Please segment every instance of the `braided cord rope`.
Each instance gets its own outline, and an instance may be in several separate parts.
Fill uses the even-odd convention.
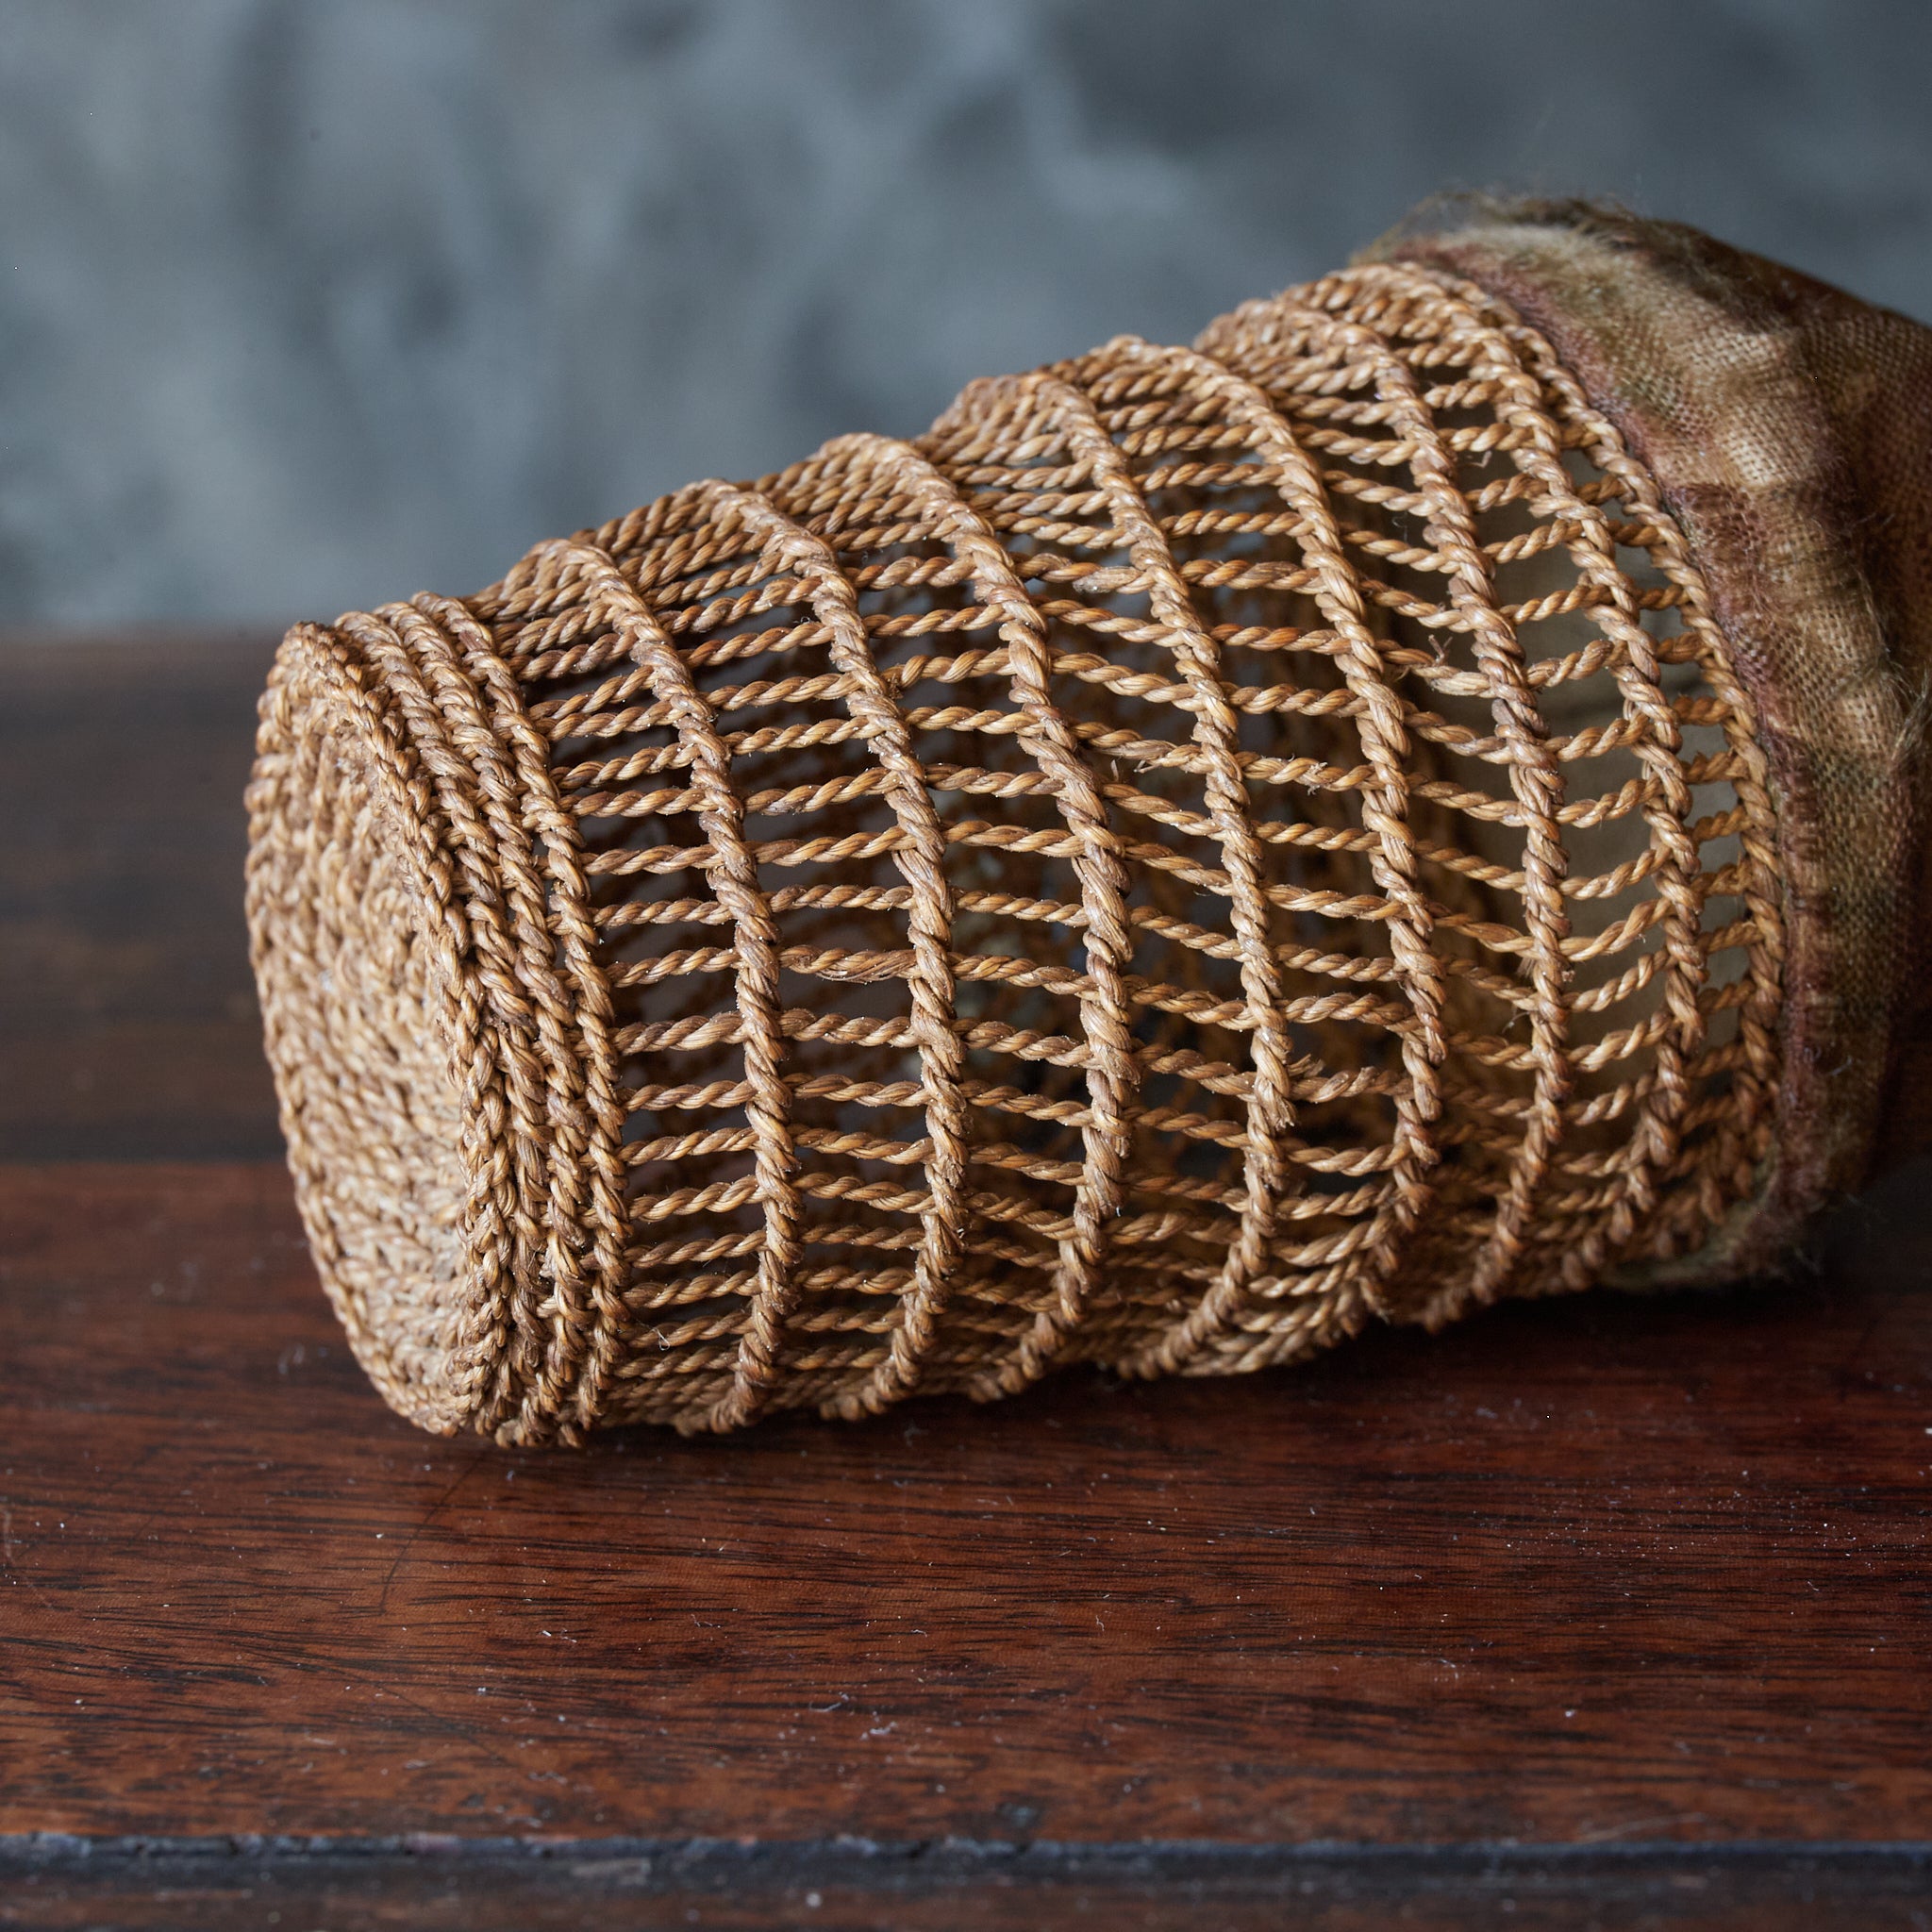
[[[1702,580],[1652,481],[1538,335],[1477,288],[1425,270],[1374,265],[1246,306],[1183,351],[1124,339],[1033,375],[975,383],[918,442],[850,436],[757,485],[699,484],[527,557],[498,586],[462,603],[430,597],[291,633],[265,700],[252,808],[250,923],[293,1167],[324,1278],[384,1393],[424,1423],[532,1441],[628,1419],[723,1429],[800,1404],[857,1417],[924,1389],[1008,1394],[1069,1358],[1142,1374],[1233,1373],[1295,1357],[1383,1315],[1437,1323],[1501,1294],[1547,1291],[1691,1251],[1757,1185],[1768,1149],[1782,943],[1764,763]]]

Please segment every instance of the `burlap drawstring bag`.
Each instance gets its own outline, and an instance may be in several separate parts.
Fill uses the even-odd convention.
[[[1932,648],[1932,331],[1684,229],[1542,206],[1463,210],[1401,234],[1353,268],[1224,316],[1187,349],[1125,339],[1027,375],[976,383],[918,441],[852,436],[757,484],[702,483],[530,555],[475,597],[421,597],[289,633],[262,704],[248,880],[255,962],[298,1196],[322,1277],[369,1373],[392,1405],[425,1426],[531,1442],[635,1420],[721,1429],[799,1405],[856,1417],[924,1390],[1001,1395],[1074,1359],[1133,1374],[1236,1373],[1294,1359],[1381,1317],[1436,1324],[1501,1295],[1734,1278],[1774,1263],[1816,1207],[1926,1137],[1919,818],[1924,661]]]

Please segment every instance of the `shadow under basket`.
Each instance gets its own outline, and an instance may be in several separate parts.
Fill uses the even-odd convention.
[[[323,1279],[371,1376],[417,1423],[527,1443],[636,1420],[724,1429],[787,1407],[857,1417],[923,1390],[999,1396],[1075,1359],[1134,1374],[1236,1373],[1295,1359],[1381,1317],[1436,1324],[1498,1296],[1734,1279],[1776,1263],[1818,1208],[1924,1141],[1920,718],[1932,611],[1932,331],[1686,230],[1562,205],[1440,210],[1346,271],[1234,311],[1184,349],[1124,340],[1026,375],[975,383],[916,441],[854,436],[756,484],[702,483],[527,556],[498,584],[463,601],[428,595],[289,633],[264,698],[250,811],[249,913],[265,1026],[302,1210]]]

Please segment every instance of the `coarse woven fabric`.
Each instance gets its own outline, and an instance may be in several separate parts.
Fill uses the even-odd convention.
[[[290,632],[265,696],[251,805],[250,921],[270,1054],[309,1240],[358,1356],[392,1404],[426,1425],[540,1441],[625,1420],[729,1428],[783,1407],[860,1416],[922,1389],[999,1396],[1072,1359],[1139,1374],[1237,1373],[1295,1358],[1380,1316],[1436,1324],[1498,1296],[1578,1289],[1615,1271],[1730,1267],[1774,1172],[1786,928],[1767,756],[1710,577],[1650,472],[1540,330],[1456,271],[1385,260],[1237,309],[1185,350],[1124,339],[1032,375],[976,383],[916,442],[854,436],[751,486],[704,482],[529,556],[468,600],[426,596]]]
[[[1540,330],[1654,476],[1705,576],[1737,671],[1751,692],[1775,798],[1786,931],[1782,1071],[1771,1174],[1699,1256],[1652,1272],[1655,1279],[1739,1274],[1777,1265],[1818,1208],[1932,1142],[1932,1016],[1925,960],[1924,726],[1932,656],[1932,329],[1686,227],[1577,204],[1447,204],[1425,210],[1370,254],[1468,277]]]

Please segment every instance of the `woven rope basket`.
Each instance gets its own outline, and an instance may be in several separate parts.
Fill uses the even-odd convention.
[[[1497,1297],[1692,1273],[1763,1196],[1777,1125],[1787,936],[1776,803],[1757,712],[1696,552],[1632,442],[1517,308],[1446,267],[1391,258],[1236,310],[1185,349],[1124,340],[1030,375],[976,383],[917,441],[852,436],[755,485],[700,484],[529,556],[478,596],[420,598],[289,633],[262,705],[248,891],[256,965],[299,1199],[322,1275],[366,1368],[392,1405],[426,1426],[537,1441],[634,1420],[723,1429],[797,1406],[855,1418],[922,1390],[1003,1395],[1072,1360],[1135,1374],[1238,1373],[1303,1357],[1380,1315],[1436,1324]]]

